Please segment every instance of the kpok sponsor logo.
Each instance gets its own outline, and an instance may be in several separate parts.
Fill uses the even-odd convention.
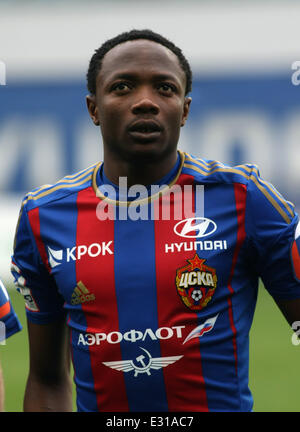
[[[108,241],[110,242],[94,243],[87,245],[80,245],[67,248],[63,250],[57,250],[53,249],[48,246],[48,255],[50,267],[53,268],[62,264],[64,261],[69,262],[76,261],[81,259],[86,255],[92,258],[98,257],[100,255],[104,256],[108,254],[111,255],[114,253],[112,249],[113,241]]]

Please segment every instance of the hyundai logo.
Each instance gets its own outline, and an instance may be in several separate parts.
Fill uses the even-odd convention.
[[[195,238],[206,237],[210,235],[216,231],[217,227],[216,223],[210,219],[202,217],[195,217],[193,218],[189,218],[181,221],[176,224],[174,228],[174,232],[178,235],[182,237],[189,238]]]

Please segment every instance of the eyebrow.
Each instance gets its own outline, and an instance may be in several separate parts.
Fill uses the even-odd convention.
[[[122,72],[114,74],[110,77],[109,76],[108,82],[111,82],[115,80],[120,79],[134,80],[139,79],[139,73],[127,72]],[[175,75],[171,74],[165,74],[157,73],[159,74],[154,74],[152,78],[153,81],[162,81],[171,80],[179,83],[180,81]]]

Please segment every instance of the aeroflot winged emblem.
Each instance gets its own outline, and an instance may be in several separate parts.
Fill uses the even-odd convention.
[[[104,365],[116,370],[126,372],[134,371],[134,377],[136,377],[140,374],[146,373],[149,377],[151,374],[150,369],[158,370],[175,362],[184,356],[175,356],[156,358],[152,358],[151,354],[145,349],[140,347],[141,351],[142,349],[146,355],[141,355],[135,358],[135,362],[132,360],[124,360],[107,362],[103,362]]]
[[[217,284],[217,277],[215,269],[204,264],[206,260],[204,259],[200,259],[196,252],[194,258],[186,260],[189,264],[178,269],[176,273],[176,286],[178,294],[185,305],[190,309],[194,311],[198,311],[206,307],[208,303],[211,299],[215,291]]]

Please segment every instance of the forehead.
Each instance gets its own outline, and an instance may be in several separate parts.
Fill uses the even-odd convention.
[[[149,40],[139,39],[140,40],[127,41],[116,46],[106,53],[102,61],[101,68],[99,72],[98,77],[101,81],[105,81],[125,72],[130,72],[136,74],[147,74],[151,73],[161,75],[172,75],[185,86],[185,73],[180,65],[178,57],[170,50],[166,47],[158,43]]]

